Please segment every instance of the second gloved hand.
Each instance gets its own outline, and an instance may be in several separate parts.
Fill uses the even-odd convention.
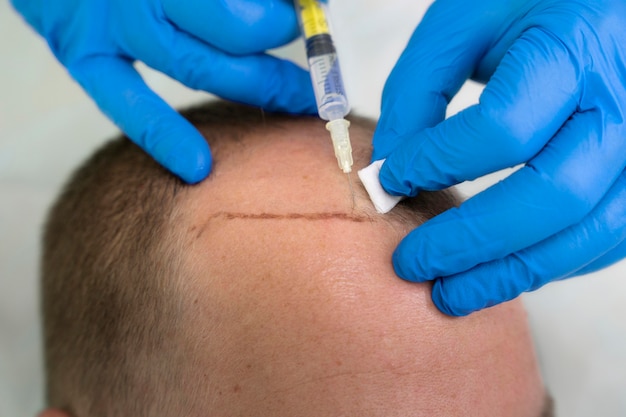
[[[434,280],[433,300],[440,310],[451,315],[463,315],[503,302],[549,282],[601,268],[626,256],[626,17],[626,2],[619,0],[530,0],[469,2],[461,0],[438,0],[431,6],[389,78],[384,91],[381,117],[374,139],[374,159],[387,158],[380,172],[381,185],[392,195],[414,195],[421,190],[440,189],[508,167],[525,164],[519,171],[456,208],[441,214],[409,234],[397,248],[393,260],[397,274],[410,281]],[[468,77],[487,82],[479,103],[443,121],[447,104]]]
[[[299,34],[297,22],[291,1],[282,0],[12,0],[13,5],[47,41],[54,54],[99,106],[127,135],[160,163],[187,182],[199,182],[209,173],[212,161],[209,149],[199,132],[152,91],[144,82],[133,66],[134,61],[138,60],[192,88],[206,91],[228,99],[278,111],[315,113],[316,107],[308,73],[293,64],[268,55],[263,51],[288,43]]]

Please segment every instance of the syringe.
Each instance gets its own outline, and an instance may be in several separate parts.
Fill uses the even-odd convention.
[[[352,152],[348,129],[351,123],[343,118],[349,113],[349,106],[345,91],[335,48],[330,33],[328,21],[325,12],[325,5],[318,0],[294,0],[295,5],[306,46],[306,53],[318,109],[319,116],[328,122],[325,127],[330,133],[338,164],[344,173],[350,173],[353,165]]]

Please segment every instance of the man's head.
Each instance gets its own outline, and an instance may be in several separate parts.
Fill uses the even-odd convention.
[[[298,416],[353,415],[381,416],[444,415],[539,416],[544,397],[523,309],[517,301],[455,320],[439,313],[430,301],[430,286],[405,283],[395,277],[390,261],[393,248],[411,229],[457,202],[451,193],[426,193],[402,203],[390,215],[377,215],[359,183],[352,197],[347,177],[338,169],[324,123],[315,118],[269,114],[239,105],[217,102],[185,113],[207,138],[216,160],[212,175],[199,185],[188,186],[171,176],[127,140],[116,140],[99,151],[76,172],[52,210],[44,233],[43,302],[49,404],[78,417],[139,415]],[[373,122],[352,117],[351,136],[357,170],[368,163]]]

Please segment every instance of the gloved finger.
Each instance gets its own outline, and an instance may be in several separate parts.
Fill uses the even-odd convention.
[[[626,257],[626,240],[619,245],[604,255],[587,265],[586,265],[568,276],[568,278],[580,276],[598,271],[613,265],[619,262],[624,260]]]
[[[204,1],[190,0],[161,0],[164,11],[168,19],[182,31],[188,33],[217,48],[228,53],[241,55],[256,53],[287,44],[299,35],[298,24],[292,1],[280,0],[208,0]]]
[[[393,261],[396,272],[399,276],[410,281],[422,281],[455,274],[468,270],[481,263],[492,261],[528,247],[578,222],[587,215],[608,190],[623,170],[626,153],[626,144],[620,131],[611,131],[604,126],[606,117],[595,110],[582,113],[577,113],[530,163],[507,178],[463,203],[459,208],[449,210],[428,221],[405,237],[394,252]]]
[[[533,28],[524,33],[513,45],[503,59],[481,95],[480,103],[465,110],[437,125],[403,141],[388,157],[380,172],[381,184],[385,190],[394,195],[414,195],[421,189],[431,190],[444,188],[448,186],[527,161],[540,151],[543,147],[576,109],[579,91],[579,68],[569,50],[561,43],[538,28]]]
[[[120,127],[132,141],[137,144],[163,166],[189,183],[195,183],[205,178],[210,171],[212,163],[210,151],[206,141],[194,127],[152,91],[144,82],[130,62],[117,57],[100,56],[88,58],[78,62],[68,68],[72,75],[95,101],[102,111]]]
[[[590,273],[595,272],[610,266],[626,258],[626,238],[621,243],[597,259],[572,273],[568,277],[572,277],[581,276]],[[622,189],[626,189],[626,171],[622,173],[622,174],[613,188],[622,186]],[[623,191],[620,195],[621,197],[621,204],[626,206],[626,198]],[[615,211],[619,214],[619,211]]]
[[[161,35],[155,43],[148,46],[142,43],[134,45],[135,50],[132,55],[141,60],[149,66],[166,74],[191,88],[204,90],[233,101],[241,102],[275,111],[298,113],[313,113],[317,111],[309,73],[291,62],[265,54],[238,56],[229,55],[212,46],[208,45],[189,35],[170,27],[161,31]]]
[[[594,210],[579,223],[566,229],[535,245],[499,260],[482,264],[466,272],[437,279],[433,285],[432,298],[436,306],[447,315],[460,316],[513,299],[524,292],[534,290],[550,282],[568,277],[583,265],[589,265],[614,251],[619,250],[623,256],[626,245],[626,176],[622,175]]]
[[[372,161],[387,157],[392,150],[405,139],[412,137],[424,128],[433,126],[444,119],[447,105],[473,71],[490,39],[488,35],[496,19],[483,13],[478,17],[479,21],[466,18],[476,6],[470,2],[457,2],[454,7],[446,6],[445,2],[438,1],[432,4],[413,34],[407,46],[386,81],[382,97],[381,114],[373,139],[373,148]]]

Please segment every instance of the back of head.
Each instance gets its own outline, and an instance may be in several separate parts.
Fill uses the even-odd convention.
[[[385,218],[375,213],[360,186],[351,202],[344,174],[337,168],[327,134],[316,118],[267,113],[240,105],[215,102],[182,113],[207,137],[216,161],[213,174],[200,185],[184,185],[124,137],[108,143],[77,170],[50,211],[44,234],[42,281],[48,403],[75,416],[290,415],[364,414],[385,416],[406,414],[399,405],[432,404],[411,415],[438,410],[447,415],[476,402],[476,375],[486,375],[485,402],[518,411],[499,415],[530,415],[527,410],[537,410],[542,391],[522,309],[517,302],[458,320],[443,317],[430,302],[428,285],[410,285],[394,278],[389,257],[397,242],[412,228],[457,203],[454,195],[446,192],[426,193],[403,203]],[[373,122],[353,116],[355,167],[368,163]],[[500,390],[520,389],[515,398],[501,399]],[[455,401],[445,397],[445,379]],[[514,365],[505,363],[512,354],[517,357]],[[491,363],[480,363],[482,352]]]

